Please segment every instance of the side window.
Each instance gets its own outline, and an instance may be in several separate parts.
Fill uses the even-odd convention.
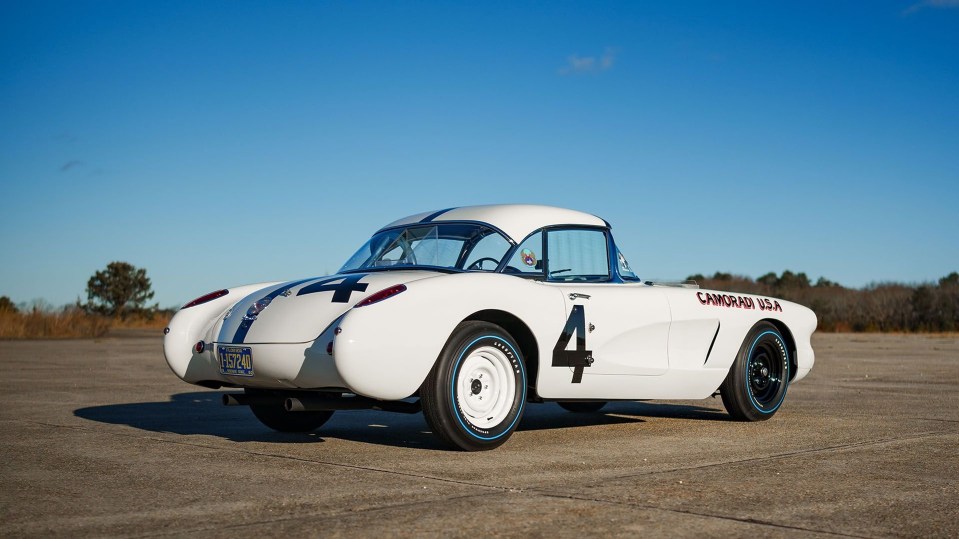
[[[407,265],[413,263],[409,258],[411,252],[406,232],[400,233],[388,234],[375,246],[371,244],[371,249],[373,249],[373,255],[378,257],[373,264],[376,267],[385,267],[397,265]]]
[[[610,274],[608,251],[606,234],[602,230],[581,229],[549,230],[547,238],[548,259],[547,264],[548,275],[551,280],[570,281],[608,281]]]
[[[623,253],[617,249],[617,256],[619,267],[619,275],[626,281],[639,281],[640,279],[631,268]]]
[[[471,270],[476,270],[491,271],[496,269],[503,257],[509,249],[510,245],[508,241],[500,234],[492,233],[482,238],[475,246],[469,254],[464,264],[464,269]]]
[[[425,236],[412,240],[411,245],[415,264],[442,267],[450,267],[455,265],[462,243],[458,240],[438,237],[438,227],[433,227]]]
[[[543,239],[543,233],[539,232],[527,238],[516,250],[505,269],[504,273],[518,274],[534,276],[544,276],[544,263],[542,259]]]

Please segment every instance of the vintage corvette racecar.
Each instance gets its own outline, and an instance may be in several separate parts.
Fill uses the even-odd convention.
[[[607,400],[700,399],[720,393],[726,410],[737,420],[767,420],[780,408],[789,385],[806,376],[815,361],[810,339],[818,321],[811,309],[779,299],[702,290],[694,284],[660,284],[639,279],[615,244],[609,223],[593,215],[560,208],[528,205],[492,205],[455,208],[410,216],[384,226],[332,276],[250,285],[216,291],[185,304],[165,329],[164,353],[171,370],[184,381],[211,388],[244,388],[224,395],[225,404],[248,405],[262,424],[280,431],[312,431],[327,421],[335,410],[370,408],[406,412],[423,412],[432,432],[451,446],[467,450],[491,449],[505,442],[517,427],[528,402],[554,401],[573,412],[597,412]]]

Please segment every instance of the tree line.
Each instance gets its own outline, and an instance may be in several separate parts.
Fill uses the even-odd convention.
[[[0,339],[100,337],[113,327],[151,329],[165,326],[175,309],[160,309],[158,304],[148,305],[148,301],[153,298],[152,284],[145,270],[124,262],[111,262],[102,270],[95,272],[87,282],[87,302],[81,302],[79,298],[74,304],[55,309],[39,300],[30,305],[24,304],[17,305],[8,296],[0,296]]]
[[[959,273],[953,272],[934,283],[911,284],[891,283],[876,283],[861,289],[846,288],[821,276],[813,283],[805,273],[794,273],[787,270],[778,275],[772,272],[755,279],[749,277],[718,272],[709,277],[699,274],[688,276],[704,288],[739,293],[781,298],[807,306],[816,313],[821,331],[886,332],[959,332]],[[87,282],[87,302],[63,307],[54,321],[43,319],[44,309],[35,306],[25,313],[6,296],[0,296],[0,315],[7,330],[14,326],[64,327],[89,322],[98,328],[110,327],[89,321],[90,317],[109,318],[114,324],[132,320],[146,325],[166,322],[172,315],[175,309],[160,309],[158,305],[148,306],[147,302],[153,298],[152,284],[145,270],[124,262],[110,262],[105,269],[95,272]],[[14,333],[31,334],[31,330],[23,329]],[[43,329],[43,334],[59,331]]]
[[[146,273],[146,269],[136,267],[126,262],[115,261],[109,263],[105,269],[97,271],[89,278],[86,289],[87,301],[82,303],[78,298],[75,304],[65,306],[62,311],[80,311],[87,314],[106,316],[117,319],[123,319],[133,316],[142,316],[149,313],[159,311],[159,305],[147,306],[147,301],[153,298],[152,283]],[[50,311],[49,307],[40,302],[36,302],[31,306],[17,305],[8,296],[0,296],[0,312],[41,311]]]
[[[848,331],[861,332],[959,332],[959,273],[953,272],[934,283],[908,284],[886,282],[871,284],[861,289],[848,288],[822,277],[812,282],[805,273],[794,273],[787,270],[780,274],[768,273],[754,280],[749,277],[720,272],[708,277],[698,274],[687,277],[705,288],[739,293],[778,297],[807,306],[815,312],[819,320],[818,330],[834,332]]]

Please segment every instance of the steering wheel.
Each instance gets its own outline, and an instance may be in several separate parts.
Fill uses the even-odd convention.
[[[499,266],[499,260],[491,257],[483,257],[478,259],[472,263],[467,267],[467,271],[477,269],[482,269],[482,263],[486,261],[490,261]]]

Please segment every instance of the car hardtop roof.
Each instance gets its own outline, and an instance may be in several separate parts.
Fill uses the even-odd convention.
[[[459,207],[415,214],[395,221],[385,226],[381,230],[410,224],[455,221],[467,221],[487,223],[507,234],[515,243],[521,241],[534,231],[547,226],[568,225],[610,227],[608,223],[602,219],[591,214],[563,208],[541,205],[508,204]]]

